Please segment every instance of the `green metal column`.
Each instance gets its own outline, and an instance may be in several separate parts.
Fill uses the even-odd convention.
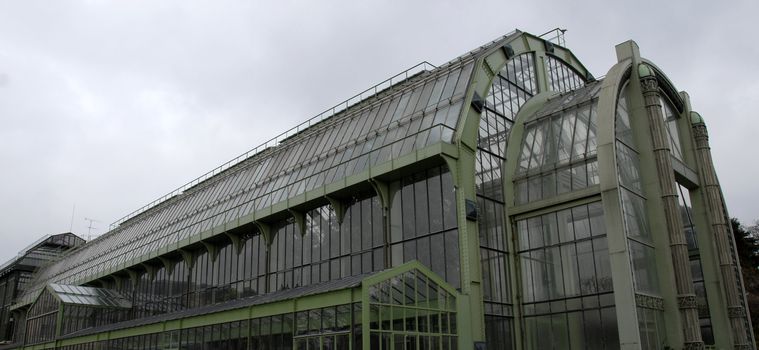
[[[475,108],[469,107],[476,95],[480,100],[489,87],[493,77],[493,72],[486,58],[482,58],[475,64],[465,101],[465,106],[462,110],[463,114],[457,127],[456,144],[459,150],[459,156],[457,160],[450,157],[444,157],[452,174],[456,197],[457,220],[458,224],[461,276],[461,297],[457,299],[458,316],[459,348],[463,349],[472,348],[474,341],[485,341],[484,309],[481,286],[479,240],[477,222],[466,218],[466,201],[476,202],[475,165],[480,114]]]
[[[735,349],[756,349],[751,333],[750,320],[744,307],[743,285],[739,273],[737,259],[734,249],[733,237],[727,216],[721,190],[712,161],[706,125],[698,114],[694,114],[692,121],[693,134],[696,144],[697,162],[705,194],[709,221],[711,222],[711,229],[717,251],[717,256],[723,284],[723,289],[727,303],[727,312],[729,316],[732,342]]]
[[[627,236],[625,230],[619,181],[616,154],[616,135],[615,125],[617,101],[621,92],[620,88],[626,81],[632,63],[638,57],[638,47],[634,42],[628,41],[616,46],[618,63],[609,70],[602,84],[598,105],[598,134],[597,149],[601,194],[605,224],[607,229],[607,241],[609,252],[609,261],[611,270],[620,346],[623,350],[634,350],[642,348],[637,313],[636,295]]]
[[[666,226],[671,252],[671,259],[675,273],[675,285],[677,292],[678,306],[683,325],[684,343],[684,349],[704,349],[704,344],[701,338],[697,308],[689,260],[688,250],[680,214],[676,183],[672,166],[669,144],[666,132],[660,99],[658,82],[651,68],[641,63],[638,67],[640,81],[645,103],[645,108],[647,113],[657,172],[666,222]]]
[[[459,160],[445,158],[453,175],[456,197],[456,204],[458,225],[461,274],[461,296],[457,300],[459,328],[459,348],[471,347],[474,341],[485,341],[484,324],[484,313],[481,286],[481,278],[478,231],[476,221],[468,220],[466,216],[466,201],[475,201],[476,196],[474,183],[475,151],[465,147],[460,147]]]

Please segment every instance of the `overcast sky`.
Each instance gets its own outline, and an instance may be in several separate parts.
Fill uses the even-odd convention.
[[[40,236],[70,231],[87,237],[89,223],[84,218],[94,219],[92,236],[103,234],[113,221],[323,110],[423,60],[438,65],[517,28],[537,35],[556,27],[567,28],[567,45],[594,74],[601,77],[615,62],[614,45],[632,38],[639,44],[643,56],[649,58],[667,73],[679,90],[689,91],[694,107],[708,122],[714,156],[731,215],[749,224],[759,217],[759,168],[756,134],[759,129],[759,57],[754,17],[759,11],[759,0],[658,2],[634,1],[617,2],[527,1],[515,5],[505,1],[346,1],[342,2],[270,1],[272,5],[251,1],[0,1],[0,263]]]

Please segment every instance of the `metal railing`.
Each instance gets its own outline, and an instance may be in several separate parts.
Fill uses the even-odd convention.
[[[567,30],[558,27],[539,35],[539,37],[558,45],[566,48],[565,33]]]
[[[17,255],[1,265],[0,266],[0,272],[6,268],[11,265],[22,257],[26,255],[29,251],[37,245],[41,243],[51,237],[52,235],[49,234],[42,237],[21,250]]]
[[[396,84],[424,71],[428,71],[437,67],[428,62],[423,61],[359,93],[292,128],[270,139],[250,150],[228,161],[214,169],[198,177],[136,210],[113,222],[109,227],[109,231],[117,227],[122,223],[140,214],[173,197],[181,194],[186,190],[214,176],[271,147],[277,146],[283,141],[303,131],[320,122],[346,110],[350,107],[372,97]]]

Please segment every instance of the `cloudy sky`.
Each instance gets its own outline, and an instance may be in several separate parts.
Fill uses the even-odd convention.
[[[733,0],[728,7],[715,1],[625,2],[524,1],[521,5],[502,1],[321,1],[271,1],[269,5],[256,1],[0,1],[0,243],[0,261],[5,261],[41,235],[70,231],[86,236],[103,234],[111,222],[315,114],[392,75],[424,60],[438,65],[516,28],[538,35],[555,27],[567,28],[567,45],[596,76],[604,75],[615,61],[614,45],[631,38],[637,41],[643,55],[661,66],[680,90],[689,91],[695,108],[707,119],[719,173],[731,214],[750,224],[759,217],[759,192],[756,132],[759,128],[759,56],[753,18],[759,11],[759,1]]]

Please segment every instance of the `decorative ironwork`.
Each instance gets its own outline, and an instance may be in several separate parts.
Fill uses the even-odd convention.
[[[697,303],[695,295],[681,295],[677,297],[678,303],[678,307],[681,309],[696,309],[697,307]]]
[[[741,306],[731,306],[733,307],[728,307],[728,316],[731,318],[742,318],[746,317],[746,313],[744,308]]]
[[[658,82],[656,78],[652,76],[648,76],[650,77],[644,77],[640,79],[641,86],[643,94],[649,93],[658,92]]]
[[[701,350],[705,349],[705,344],[702,342],[686,342],[683,349],[686,350]]]
[[[692,129],[693,129],[694,138],[697,140],[702,139],[708,140],[708,132],[706,126],[703,124],[696,124],[698,125],[693,125]]]
[[[664,302],[662,298],[641,294],[636,294],[635,297],[636,305],[640,307],[659,310],[664,310]]]

